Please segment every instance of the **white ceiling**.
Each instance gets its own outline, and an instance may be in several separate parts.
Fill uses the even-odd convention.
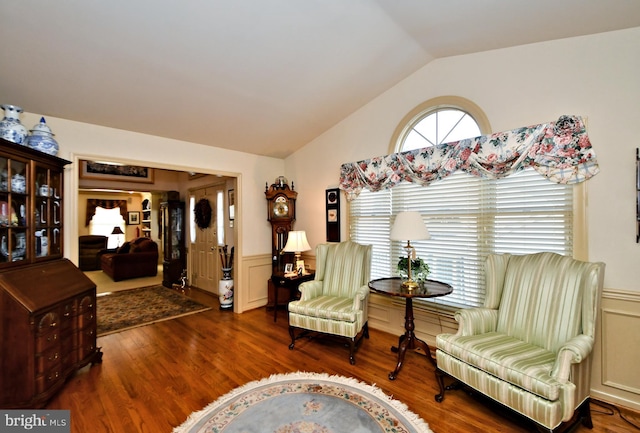
[[[433,59],[536,42],[640,26],[640,0],[197,0],[58,0],[4,1],[0,5],[0,103],[22,106],[24,111],[269,156],[284,158]]]

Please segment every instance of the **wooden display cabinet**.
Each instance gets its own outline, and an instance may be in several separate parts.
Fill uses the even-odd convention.
[[[185,222],[184,218],[185,208],[184,202],[173,200],[161,203],[160,208],[162,221],[163,253],[163,286],[171,288],[173,284],[179,284],[182,273],[186,268],[185,249]]]
[[[0,144],[0,269],[62,257],[63,216],[62,211],[62,176],[64,164],[68,164],[68,161],[46,155],[36,151],[2,140]]]
[[[69,161],[0,139],[0,354],[0,408],[41,408],[76,370],[89,363],[100,362],[102,354],[96,343],[96,285],[67,259],[63,259],[63,170]]]

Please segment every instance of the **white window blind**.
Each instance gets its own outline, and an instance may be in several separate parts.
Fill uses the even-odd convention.
[[[406,243],[389,241],[390,228],[397,213],[410,210],[420,212],[431,234],[431,240],[412,242],[418,255],[429,264],[431,272],[428,278],[449,283],[455,288],[451,295],[427,301],[454,306],[480,306],[484,300],[484,262],[489,253],[510,253],[519,254],[548,251],[569,255],[573,254],[573,186],[551,183],[533,170],[529,169],[498,180],[482,179],[460,172],[425,187],[410,183],[405,183],[388,190],[373,193],[365,190],[350,205],[350,239],[360,243],[373,245],[372,279],[397,275],[397,262],[405,253],[402,247]]]

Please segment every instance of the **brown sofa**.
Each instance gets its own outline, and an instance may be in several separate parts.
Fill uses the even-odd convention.
[[[97,235],[83,235],[79,237],[79,268],[83,271],[101,270],[100,260],[100,256],[106,249],[108,240],[107,236]]]
[[[100,259],[102,270],[115,281],[146,276],[153,276],[157,275],[159,253],[158,252],[158,244],[149,238],[142,237],[126,242],[114,253],[103,254]]]

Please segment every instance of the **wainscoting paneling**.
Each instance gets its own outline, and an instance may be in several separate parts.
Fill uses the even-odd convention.
[[[602,346],[603,384],[605,385],[640,394],[640,369],[636,368],[629,369],[628,360],[640,360],[640,332],[640,315],[614,309],[602,308],[602,323],[603,335]],[[616,348],[626,348],[624,356],[620,356]],[[627,329],[638,330],[632,335],[628,334]]]
[[[242,287],[243,292],[239,299],[240,304],[235,311],[240,312],[261,307],[267,304],[268,296],[268,281],[271,277],[272,269],[272,260],[269,254],[243,257],[243,280],[246,287]]]
[[[594,350],[594,354],[592,378],[592,396],[601,400],[627,407],[636,410],[640,410],[640,370],[637,365],[640,358],[640,292],[634,292],[610,289],[605,289],[602,297],[599,315],[598,333]]]
[[[390,309],[392,306],[392,302],[390,298],[384,298],[382,295],[372,294],[369,296],[376,299],[370,301],[368,313],[369,321],[369,326],[378,329],[383,329],[384,326],[389,326],[391,318]],[[376,323],[376,326],[372,325]]]

